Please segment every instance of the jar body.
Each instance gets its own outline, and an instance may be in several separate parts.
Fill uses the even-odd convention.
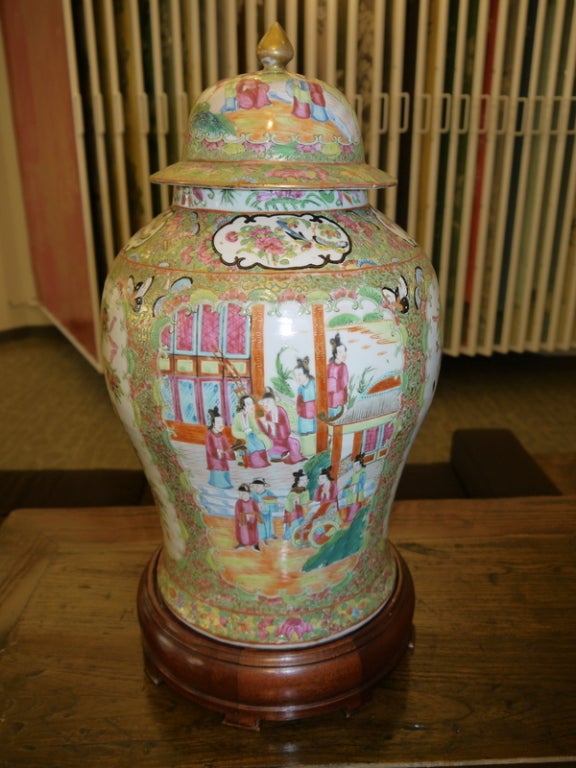
[[[103,352],[110,396],[139,454],[159,508],[164,538],[157,584],[167,605],[183,622],[199,632],[230,643],[260,647],[304,646],[342,636],[370,619],[385,605],[395,586],[395,565],[387,541],[388,522],[395,489],[412,443],[432,399],[440,362],[437,282],[428,259],[405,233],[366,203],[364,192],[256,193],[184,188],[177,190],[174,205],[133,237],[116,259],[106,283],[103,300]]]

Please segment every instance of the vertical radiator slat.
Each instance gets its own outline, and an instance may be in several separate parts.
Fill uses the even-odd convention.
[[[485,122],[479,129],[481,134],[476,175],[476,194],[473,204],[475,208],[470,241],[471,262],[468,267],[467,286],[469,303],[466,354],[473,355],[486,346],[486,318],[484,312],[487,295],[491,289],[490,281],[493,264],[493,259],[489,247],[489,239],[493,192],[496,175],[496,149],[503,131],[500,122],[500,109],[502,102],[502,83],[508,26],[509,0],[490,0],[490,25],[488,46],[493,46],[492,52],[487,51],[488,58],[485,65],[485,84],[488,92],[482,95],[484,112],[480,119]],[[487,353],[491,352],[491,341]]]
[[[515,30],[508,58],[510,71],[508,87],[504,86],[505,95],[502,135],[498,143],[496,158],[496,174],[494,182],[494,198],[490,216],[490,270],[487,282],[485,317],[485,341],[481,351],[485,354],[491,354],[496,348],[496,340],[500,332],[499,323],[502,315],[506,283],[506,266],[505,255],[507,226],[510,214],[510,201],[514,168],[514,153],[516,138],[516,126],[518,114],[526,31],[528,4],[524,2],[518,6],[517,15],[512,15],[512,10],[508,8],[508,27]]]
[[[545,348],[551,351],[573,349],[576,345],[576,241],[570,237],[570,231],[576,218],[576,154],[572,157],[571,174],[572,183],[570,193],[566,200],[566,210],[572,212],[570,218],[566,215],[561,243],[565,248],[566,257],[561,281],[557,280],[554,295],[560,294],[559,306],[557,318],[557,325],[554,329],[555,333],[549,332],[549,345]]]
[[[359,0],[351,0],[347,3],[346,26],[345,59],[344,68],[344,92],[350,104],[356,107],[357,84],[358,31],[358,26]]]
[[[170,162],[174,162],[182,156],[184,140],[186,133],[189,108],[187,95],[185,91],[183,67],[184,63],[184,56],[182,44],[182,34],[183,24],[180,9],[179,0],[170,0],[169,14],[170,18],[170,33],[171,42],[168,53],[170,62],[169,93],[169,106],[173,111],[173,117],[170,123],[170,129],[172,136],[172,144],[175,148],[171,153]]]
[[[539,4],[537,8],[534,41],[532,48],[529,69],[529,78],[526,104],[523,116],[523,125],[520,131],[521,141],[521,163],[516,185],[512,192],[516,192],[514,201],[513,214],[510,218],[513,222],[513,231],[511,245],[509,251],[509,263],[501,338],[496,347],[497,351],[507,352],[513,349],[522,350],[517,336],[518,328],[518,298],[525,276],[522,250],[523,246],[525,226],[531,224],[525,220],[528,202],[528,191],[531,184],[530,174],[532,159],[532,138],[536,99],[537,95],[546,18],[547,4]]]
[[[235,0],[226,0],[221,3],[220,13],[224,16],[220,20],[221,29],[223,29],[222,51],[223,65],[218,79],[225,78],[229,78],[235,76],[239,71],[237,34],[237,23],[236,4]]]
[[[371,50],[371,58],[373,69],[372,75],[370,107],[369,111],[368,144],[366,151],[368,162],[375,166],[379,166],[380,154],[380,139],[383,128],[383,103],[382,91],[383,77],[385,13],[385,0],[375,0],[373,7],[373,38]],[[376,193],[370,193],[369,198],[373,204],[376,200]]]
[[[106,123],[98,64],[96,30],[92,4],[92,0],[83,0],[84,39],[88,63],[90,98],[92,111],[94,142],[94,147],[96,158],[97,179],[92,182],[97,184],[99,203],[102,245],[104,252],[105,262],[108,268],[112,265],[115,253],[110,202],[111,201],[106,152]],[[93,222],[93,226],[97,226],[98,222]]]
[[[299,20],[298,7],[298,0],[285,0],[285,18],[284,20],[286,33],[289,39],[293,41],[293,45],[297,43],[298,37]],[[300,72],[301,68],[298,63],[298,45],[296,45],[295,55],[293,59],[288,65],[287,69],[292,72]]]
[[[182,11],[185,27],[185,35],[186,47],[188,56],[186,64],[186,78],[189,103],[194,103],[201,93],[203,89],[202,60],[201,30],[200,17],[199,0],[183,0]]]
[[[123,48],[119,54],[124,66],[124,77],[126,81],[124,96],[125,131],[127,165],[133,175],[128,184],[131,222],[131,231],[136,230],[148,223],[152,217],[152,205],[151,186],[149,181],[150,171],[148,148],[148,140],[150,125],[147,96],[144,89],[144,79],[142,65],[142,50],[139,11],[137,0],[127,0],[119,9],[119,36]]]
[[[463,97],[464,69],[466,58],[468,16],[469,6],[468,0],[458,3],[458,13],[455,44],[454,64],[452,68],[450,129],[446,139],[448,144],[446,161],[441,173],[445,188],[438,179],[438,204],[443,212],[441,225],[438,266],[441,304],[444,308],[444,317],[443,336],[451,354],[457,353],[453,348],[452,328],[454,323],[454,308],[456,300],[454,285],[458,264],[453,262],[453,255],[455,232],[455,206],[459,148],[465,131],[461,128],[462,112],[465,101]]]
[[[203,84],[203,89],[210,84],[216,83],[220,78],[220,73],[218,63],[219,46],[218,43],[218,30],[219,26],[218,11],[218,3],[204,1],[203,6],[203,13],[205,20],[205,44],[202,48],[202,53],[206,67],[205,80]]]
[[[153,89],[153,99],[155,119],[154,123],[155,129],[154,136],[157,152],[157,162],[158,168],[164,168],[168,164],[167,141],[167,136],[169,129],[168,102],[167,95],[164,88],[164,80],[162,56],[162,37],[160,23],[160,16],[158,0],[149,0],[150,5],[151,49]],[[158,191],[160,199],[161,211],[169,206],[169,189],[167,185],[160,185]]]
[[[317,0],[308,0],[305,5],[305,12],[303,20],[304,36],[304,50],[303,69],[300,74],[313,78],[317,77],[317,45],[318,41],[317,36],[318,8],[318,4]]]
[[[410,167],[410,175],[408,195],[407,231],[414,238],[418,239],[418,222],[421,216],[423,208],[419,205],[421,180],[423,175],[422,157],[424,136],[430,132],[431,104],[430,94],[425,91],[429,14],[429,3],[420,3],[419,9],[416,50],[412,53],[406,52],[406,56],[415,56],[415,73],[412,102],[412,125]],[[427,252],[430,257],[432,252]]]
[[[244,7],[245,24],[244,29],[244,41],[246,53],[246,71],[256,71],[258,67],[257,50],[257,45],[259,41],[258,29],[257,0],[246,0]]]
[[[266,31],[275,21],[278,21],[278,7],[277,0],[267,0],[269,1],[264,3],[264,27]]]
[[[434,241],[436,225],[437,187],[440,157],[440,142],[442,135],[446,130],[444,126],[444,111],[445,107],[444,90],[445,62],[449,17],[449,4],[447,0],[436,0],[431,5],[431,11],[429,19],[429,41],[426,68],[426,89],[430,96],[431,107],[430,130],[425,136],[422,147],[422,162],[423,172],[420,185],[419,208],[419,218],[416,239],[433,259],[434,263],[438,267],[438,260],[434,247]]]
[[[574,341],[570,331],[574,328],[574,318],[576,303],[576,250],[573,235],[573,225],[576,218],[576,148],[572,137],[571,146],[571,158],[566,158],[567,168],[566,177],[567,181],[563,204],[564,215],[559,224],[559,232],[557,244],[557,263],[553,289],[550,301],[550,320],[544,348],[549,353],[557,349],[568,350]],[[571,98],[565,107],[569,118],[573,101]],[[571,48],[576,46],[576,35],[571,33]],[[573,49],[568,61],[572,61]]]
[[[550,172],[544,190],[545,200],[542,204],[542,214],[545,226],[539,246],[540,258],[537,263],[535,286],[536,294],[528,337],[528,348],[537,352],[545,342],[546,321],[550,321],[551,307],[548,301],[552,288],[553,277],[551,271],[553,256],[557,255],[556,266],[556,283],[563,280],[565,263],[561,264],[562,253],[554,254],[556,236],[561,226],[564,201],[561,197],[562,178],[565,165],[567,161],[566,152],[569,110],[563,106],[570,102],[574,90],[576,67],[576,37],[569,31],[573,29],[574,9],[573,5],[571,10],[564,8],[564,13],[557,19],[560,26],[559,36],[567,41],[568,48],[564,60],[557,63],[556,67],[559,84],[560,108],[557,122],[553,123],[556,88],[556,83],[551,83],[546,103],[547,113],[547,122],[546,127],[549,134],[550,154]],[[558,40],[558,54],[564,48]]]
[[[338,0],[326,0],[326,4],[324,12],[324,31],[323,38],[325,42],[324,47],[324,66],[321,72],[321,78],[330,84],[335,85],[337,81],[337,65],[338,23]]]
[[[115,239],[114,251],[117,252],[128,239],[132,232],[130,220],[126,171],[125,140],[125,121],[118,66],[117,39],[114,15],[113,0],[103,0],[95,5],[96,15],[95,19],[98,32],[98,46],[104,93],[104,103],[106,111],[107,137],[111,160],[109,161],[111,198]]]
[[[448,352],[456,356],[462,351],[468,352],[467,339],[463,339],[463,333],[467,331],[465,314],[467,310],[466,283],[471,253],[470,243],[475,202],[474,196],[478,161],[478,149],[480,133],[482,129],[480,108],[485,69],[490,11],[490,3],[483,3],[478,6],[475,27],[471,36],[474,41],[475,53],[473,58],[470,88],[464,103],[467,109],[467,115],[464,119],[465,133],[463,139],[465,156],[459,164],[460,170],[458,176],[458,189],[461,190],[460,211],[457,236],[455,244],[455,264],[451,267],[454,274],[454,306],[452,320],[451,335]],[[468,47],[471,33],[467,32]]]
[[[567,288],[565,302],[563,303],[564,313],[564,321],[562,325],[562,330],[559,339],[559,345],[560,349],[568,349],[576,347],[576,240],[572,237],[569,241],[569,247],[568,262],[570,265],[570,277],[566,281]],[[571,212],[571,221],[572,227],[576,216],[576,209],[573,198],[572,205],[569,209]],[[576,175],[576,162],[572,164],[573,175],[573,180]]]
[[[530,344],[528,326],[534,302],[535,282],[538,276],[537,259],[541,266],[548,257],[541,247],[545,237],[541,230],[554,225],[555,215],[548,217],[548,207],[552,193],[546,171],[550,154],[550,127],[551,111],[546,108],[554,93],[558,74],[559,59],[561,38],[564,25],[564,14],[565,0],[558,0],[546,19],[550,22],[549,38],[543,41],[542,64],[539,74],[538,91],[538,108],[534,122],[534,133],[529,178],[529,191],[521,249],[523,266],[523,271],[518,298],[519,309],[515,337],[512,348],[520,352],[529,349],[538,349]]]
[[[390,49],[389,98],[389,117],[387,129],[386,156],[384,167],[393,177],[398,178],[399,173],[400,137],[403,130],[403,72],[406,8],[404,4],[392,3],[392,17],[391,32],[389,45]],[[396,219],[398,188],[395,186],[386,192],[386,212],[391,218]]]

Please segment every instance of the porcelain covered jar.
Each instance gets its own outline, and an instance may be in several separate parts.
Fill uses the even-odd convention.
[[[163,529],[163,545],[157,562],[157,587],[171,614],[194,631],[229,644],[263,648],[304,647],[343,636],[369,621],[385,606],[394,589],[398,570],[386,532],[396,485],[418,429],[432,399],[440,361],[437,282],[429,260],[406,233],[368,203],[368,190],[394,183],[387,174],[366,164],[356,116],[342,94],[324,83],[286,71],[290,45],[275,28],[260,45],[261,71],[221,81],[203,93],[191,111],[183,160],[154,175],[154,181],[174,185],[173,205],[133,236],[119,254],[108,277],[103,298],[103,350],[109,393],[140,457],[155,498]]]

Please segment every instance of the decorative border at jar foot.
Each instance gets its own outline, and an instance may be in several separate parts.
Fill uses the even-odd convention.
[[[208,637],[183,624],[168,608],[158,590],[156,574],[159,550],[151,559],[141,577],[137,601],[146,672],[155,685],[164,682],[179,693],[199,704],[224,714],[224,724],[258,731],[261,721],[288,721],[340,710],[349,715],[369,701],[373,689],[380,680],[393,669],[412,642],[412,624],[415,600],[413,583],[408,567],[396,549],[391,546],[397,567],[397,581],[391,597],[379,613],[362,626],[336,639],[301,648],[256,648],[234,645]]]

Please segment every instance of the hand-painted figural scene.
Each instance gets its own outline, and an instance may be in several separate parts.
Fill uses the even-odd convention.
[[[296,190],[266,194],[261,190],[178,187],[173,207],[134,236],[119,255],[108,280],[103,307],[107,378],[113,401],[139,453],[159,506],[164,532],[164,547],[157,578],[165,601],[178,616],[195,629],[226,641],[260,646],[303,645],[338,636],[369,620],[385,603],[395,585],[395,565],[385,537],[395,487],[415,434],[432,398],[440,356],[437,287],[432,269],[416,245],[395,225],[367,204],[364,192],[328,189]],[[315,108],[323,94],[299,88],[299,99],[310,106],[299,115],[313,135],[317,122],[341,117]],[[202,142],[202,125],[208,126],[206,136],[214,142],[214,122],[203,107],[195,141]],[[222,103],[220,115],[237,108],[238,88]],[[298,170],[286,163],[291,179]],[[285,143],[298,153],[291,136]]]

